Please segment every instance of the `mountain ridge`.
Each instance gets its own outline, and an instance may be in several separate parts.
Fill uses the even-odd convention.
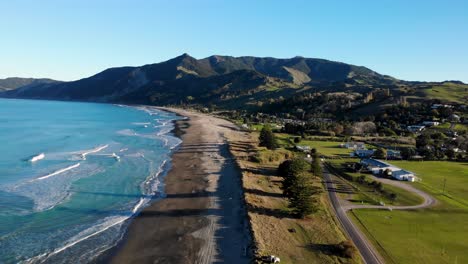
[[[296,57],[283,59],[247,56],[238,57],[215,55],[200,59],[197,59],[185,53],[167,61],[139,66],[130,66],[110,68],[83,79],[69,82],[39,82],[17,87],[0,93],[1,97],[18,98],[64,100],[163,105],[195,104],[204,105],[215,105],[226,108],[249,108],[261,109],[263,105],[280,100],[287,100],[295,96],[312,93],[334,93],[339,92],[365,94],[378,90],[390,90],[395,97],[409,93],[405,90],[418,90],[423,87],[442,83],[409,82],[378,73],[366,67],[337,62],[323,59]],[[463,86],[457,82],[450,82]]]

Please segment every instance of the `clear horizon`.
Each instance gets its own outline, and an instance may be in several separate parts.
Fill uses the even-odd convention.
[[[382,74],[409,81],[434,81],[459,80],[468,83],[468,18],[466,14],[468,3],[454,0],[442,2],[436,1],[361,1],[357,3],[334,1],[292,1],[287,3],[276,1],[238,1],[234,2],[202,1],[185,3],[181,1],[157,1],[150,3],[143,1],[84,1],[69,3],[56,0],[35,1],[0,2],[0,28],[3,32],[0,53],[0,78],[17,77],[49,78],[67,81],[85,78],[111,67],[136,66],[164,61],[186,53],[198,59],[213,55],[248,56],[286,58],[297,56],[326,59],[367,67]]]

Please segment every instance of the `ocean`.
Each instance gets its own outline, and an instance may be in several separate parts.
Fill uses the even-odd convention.
[[[170,165],[170,155],[181,141],[171,134],[174,120],[179,118],[174,114],[147,107],[134,107],[106,104],[4,99],[0,99],[0,263],[84,263],[92,261],[103,252],[116,245],[122,238],[129,221],[154,198],[163,197],[163,178]]]

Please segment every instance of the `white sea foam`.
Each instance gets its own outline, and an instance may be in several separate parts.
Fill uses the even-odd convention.
[[[80,154],[80,155],[83,160],[86,160],[86,156],[90,154],[99,152],[107,148],[109,145],[105,144],[107,145],[100,146],[95,148],[91,150],[88,150]]]
[[[104,222],[100,224],[96,225],[81,232],[79,234],[67,241],[65,245],[61,247],[56,249],[49,253],[42,254],[26,260],[26,263],[34,263],[40,261],[42,262],[55,255],[87,239],[97,235],[113,227],[121,224],[132,216],[120,216],[118,217],[110,217],[106,218]]]
[[[49,174],[35,179],[36,180],[43,180],[51,177],[54,176],[61,174],[67,171],[71,170],[80,166],[80,163],[78,163],[73,165],[72,165],[68,167],[61,169]]]
[[[158,178],[164,170],[167,160],[164,160],[158,168],[158,170],[150,175],[145,181],[142,185],[143,192],[145,197],[140,198],[138,202],[134,206],[131,211],[128,215],[107,217],[103,222],[87,229],[81,232],[66,242],[64,246],[56,249],[49,253],[43,254],[37,256],[27,260],[26,263],[33,263],[37,261],[44,261],[53,256],[73,246],[90,238],[100,234],[113,227],[121,224],[140,211],[151,199],[148,195],[154,195],[156,190],[161,187],[160,182]]]
[[[34,162],[33,163],[40,160],[45,158],[45,154],[43,153],[41,153],[35,156],[30,159],[30,162]]]
[[[3,191],[6,191],[29,198],[34,201],[34,206],[33,211],[38,212],[48,210],[53,208],[67,199],[70,195],[69,188],[73,182],[79,179],[93,175],[104,170],[105,169],[95,164],[78,163],[73,165],[56,171],[44,176],[30,180],[24,181],[12,186],[6,186]],[[59,176],[57,175],[67,175],[65,176]]]
[[[148,122],[135,122],[131,124],[135,125],[144,126],[145,125],[149,125],[152,123]]]

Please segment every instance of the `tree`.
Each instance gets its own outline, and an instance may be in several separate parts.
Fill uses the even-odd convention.
[[[277,143],[276,138],[269,125],[265,125],[262,129],[260,133],[259,140],[260,141],[259,145],[262,146],[266,147],[266,148],[271,150],[277,148]]]
[[[385,159],[387,157],[387,153],[386,149],[382,148],[378,148],[374,153],[374,157],[381,159]]]
[[[390,200],[395,201],[397,198],[397,194],[395,193],[391,193],[390,196]]]
[[[333,130],[337,136],[338,135],[339,135],[343,133],[344,129],[344,127],[342,125],[338,124],[336,124],[333,129]]]
[[[312,156],[313,160],[312,161],[311,167],[311,171],[315,176],[320,177],[322,174],[322,169],[321,165],[320,158],[317,152],[314,152]]]
[[[407,160],[411,158],[413,156],[417,154],[416,150],[413,148],[403,148],[401,151],[402,158]]]
[[[352,243],[351,241],[344,241],[336,245],[336,249],[338,254],[341,256],[348,258],[352,258],[353,259],[358,257],[358,252],[356,248]]]
[[[300,173],[295,179],[290,189],[292,194],[289,199],[290,203],[289,205],[293,210],[294,214],[301,218],[303,218],[308,215],[316,211],[315,201],[314,200],[313,195],[320,192],[320,188],[312,185],[310,177],[305,173]]]
[[[392,176],[392,171],[389,169],[385,169],[383,172],[383,176],[387,178],[391,178]]]
[[[294,159],[285,161],[279,165],[278,170],[279,175],[283,177],[282,188],[284,196],[288,198],[289,202],[289,207],[292,208],[294,214],[302,218],[308,215],[316,210],[315,205],[315,201],[313,195],[322,191],[320,187],[313,186],[311,177],[307,171],[309,165],[303,158],[296,158]]]
[[[452,149],[448,149],[445,151],[445,155],[451,160],[455,158],[456,152]]]
[[[283,194],[288,198],[292,197],[293,190],[291,189],[299,175],[307,171],[308,163],[304,159],[300,158],[296,158],[294,159],[285,161],[279,165],[278,170],[279,175],[283,177],[282,186]]]

